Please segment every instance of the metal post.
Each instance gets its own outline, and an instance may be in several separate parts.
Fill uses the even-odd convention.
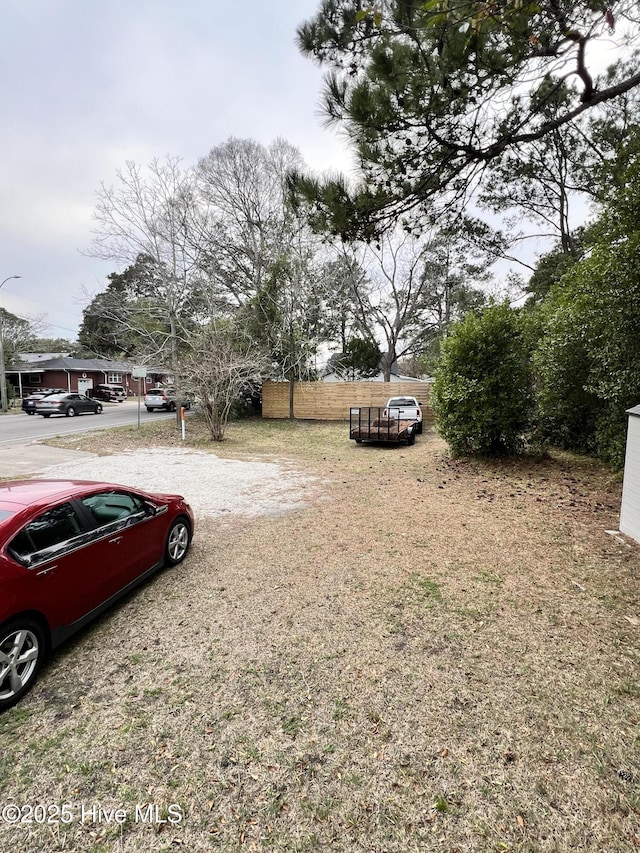
[[[2,308],[0,306],[0,406],[2,413],[8,412],[8,406],[6,382],[6,377],[4,353],[4,328],[2,312]],[[0,284],[0,289],[8,280],[21,278],[21,275],[13,275],[4,279]]]

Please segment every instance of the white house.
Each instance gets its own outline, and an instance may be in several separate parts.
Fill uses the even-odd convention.
[[[329,359],[319,378],[321,382],[330,383],[340,383],[357,381],[362,382],[384,382],[384,370],[381,368],[378,373],[369,377],[365,377],[349,375],[349,371],[338,366],[334,363],[333,359]],[[394,360],[390,373],[390,382],[424,382],[429,384],[433,384],[433,378],[420,378],[411,376],[401,375],[398,371],[398,362]],[[334,355],[341,355],[337,353]]]

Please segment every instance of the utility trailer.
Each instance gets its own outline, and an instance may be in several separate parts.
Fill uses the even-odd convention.
[[[418,431],[418,425],[416,420],[402,420],[386,416],[384,407],[350,407],[350,438],[359,444],[365,441],[405,444],[410,445],[415,444],[415,437]]]

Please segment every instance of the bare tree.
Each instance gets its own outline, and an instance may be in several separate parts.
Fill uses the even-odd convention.
[[[310,231],[305,218],[291,207],[286,179],[291,170],[302,165],[298,150],[280,138],[267,148],[250,140],[230,139],[199,162],[197,170],[199,192],[206,206],[207,247],[204,262],[212,308],[243,319],[256,344],[267,354],[271,376],[286,379],[290,384],[290,414],[293,418],[293,381],[309,377],[312,361],[326,328],[327,287],[320,270],[322,259],[320,239]]]
[[[125,316],[119,314],[118,321],[128,323],[131,331],[137,333],[148,347],[147,358],[168,358],[175,379],[179,382],[179,347],[185,336],[186,320],[193,316],[195,299],[201,282],[200,262],[201,248],[201,234],[193,172],[181,169],[179,159],[167,157],[164,161],[154,160],[144,169],[133,162],[128,162],[123,170],[118,170],[116,187],[102,184],[98,192],[94,217],[96,224],[90,255],[129,266],[134,265],[141,257],[149,260],[153,269],[147,288]]]
[[[301,222],[298,231],[291,233],[289,247],[272,266],[265,284],[247,307],[251,313],[249,326],[268,354],[271,375],[289,382],[289,417],[294,419],[294,384],[296,380],[315,378],[315,358],[319,345],[331,332],[326,308],[327,294],[321,266],[317,261],[315,250],[317,240]]]
[[[286,179],[289,171],[301,164],[301,156],[297,149],[280,139],[266,147],[251,139],[231,139],[213,149],[197,164],[196,173],[199,196],[202,206],[203,252],[201,263],[208,282],[207,292],[212,315],[224,313],[232,314],[260,291],[273,266],[282,256],[288,246],[292,224],[286,193]]]
[[[483,281],[484,274],[478,265],[471,262],[466,255],[463,241],[452,231],[436,231],[417,238],[399,229],[393,233],[383,236],[375,246],[368,245],[362,248],[361,256],[354,268],[361,272],[352,279],[353,294],[359,325],[373,341],[382,338],[386,349],[382,363],[385,381],[389,381],[394,363],[400,358],[420,353],[434,337],[442,336],[460,309],[479,295],[472,285]]]
[[[286,191],[286,180],[289,170],[301,165],[301,154],[285,140],[277,140],[267,148],[251,140],[232,139],[211,150],[207,156],[199,161],[196,171],[199,196],[206,208],[203,223],[205,249],[201,261],[209,282],[209,291],[214,305],[234,310],[256,295],[273,265],[282,255],[288,244],[291,233],[291,220]]]
[[[232,406],[242,393],[250,390],[260,379],[265,363],[251,338],[232,323],[221,321],[204,327],[193,340],[191,354],[184,365],[184,374],[200,401],[200,406],[212,440],[222,442]]]

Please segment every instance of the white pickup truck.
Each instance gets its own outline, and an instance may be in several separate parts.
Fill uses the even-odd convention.
[[[403,396],[389,398],[384,408],[383,417],[396,420],[412,420],[416,422],[416,433],[421,434],[423,430],[423,417],[420,405],[415,397]]]

